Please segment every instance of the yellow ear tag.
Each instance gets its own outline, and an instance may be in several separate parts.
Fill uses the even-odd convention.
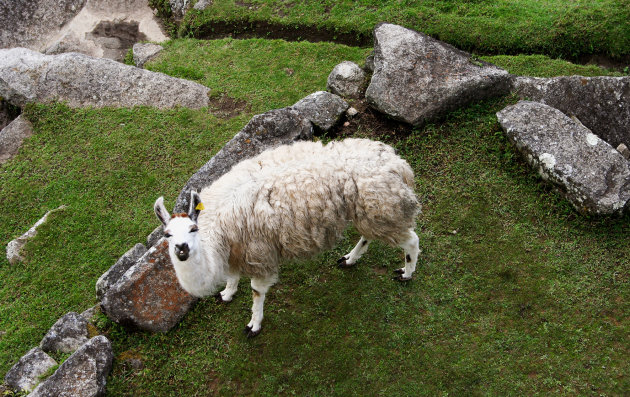
[[[195,208],[195,210],[205,210],[205,208],[202,202],[199,202]]]

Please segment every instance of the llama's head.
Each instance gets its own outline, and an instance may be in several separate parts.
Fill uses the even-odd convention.
[[[170,215],[164,205],[163,197],[158,198],[154,205],[155,214],[162,223],[164,227],[164,236],[169,240],[169,253],[181,261],[185,261],[199,248],[199,241],[197,221],[198,216],[201,209],[201,200],[197,192],[191,191],[190,205],[188,213],[183,213]]]

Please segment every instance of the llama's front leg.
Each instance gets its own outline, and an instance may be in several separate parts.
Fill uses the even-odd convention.
[[[246,327],[244,331],[249,338],[253,337],[259,334],[261,330],[261,323],[263,319],[263,308],[266,294],[269,289],[277,280],[277,276],[274,275],[267,278],[252,278],[251,283],[253,294],[252,316],[251,320]]]
[[[412,275],[416,268],[417,259],[420,252],[419,243],[419,239],[417,235],[413,229],[409,229],[409,238],[399,245],[405,250],[405,267],[395,270],[395,274],[396,273],[400,275],[396,278],[400,281],[408,281],[412,279]]]
[[[234,276],[228,276],[225,289],[219,293],[222,302],[230,302],[237,291],[240,275]]]
[[[357,244],[350,253],[340,258],[337,263],[340,268],[347,267],[354,265],[357,260],[367,251],[368,247],[370,241],[366,239],[366,238],[362,236]]]

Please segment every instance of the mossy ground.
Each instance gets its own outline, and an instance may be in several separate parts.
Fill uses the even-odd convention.
[[[406,128],[396,135],[368,124],[357,127],[351,134],[381,139],[393,145],[416,171],[417,194],[425,206],[417,226],[423,251],[414,281],[403,285],[392,280],[390,272],[402,263],[401,251],[376,243],[353,269],[339,270],[334,261],[352,247],[359,236],[350,228],[337,248],[309,261],[287,265],[267,297],[262,335],[249,341],[241,332],[250,315],[251,297],[247,280],[243,280],[233,303],[217,306],[213,299],[201,300],[177,327],[165,334],[131,332],[101,317],[96,326],[112,340],[117,357],[108,384],[109,395],[175,396],[255,394],[268,395],[476,395],[589,394],[621,395],[630,389],[628,330],[630,218],[587,219],[577,215],[564,199],[535,175],[520,159],[497,124],[495,113],[516,99],[509,97],[475,104],[421,130]],[[326,77],[334,65],[346,59],[361,63],[369,50],[331,44],[293,43],[266,40],[218,41],[175,40],[148,68],[208,84],[217,97],[226,96],[247,103],[235,115],[218,117],[212,110],[96,109],[75,110],[62,105],[29,106],[24,115],[34,123],[36,134],[26,141],[17,157],[0,167],[0,240],[4,244],[27,229],[48,210],[65,203],[69,208],[55,214],[26,248],[26,262],[12,266],[0,258],[0,373],[5,373],[18,358],[36,344],[57,318],[69,311],[81,311],[95,304],[94,282],[119,256],[158,226],[151,207],[156,197],[164,194],[170,207],[189,176],[203,164],[256,113],[291,104],[311,92],[325,88]],[[535,66],[524,62],[520,73],[537,75],[553,73],[544,60]],[[563,62],[551,68],[558,74],[582,68]],[[128,357],[142,361],[142,366],[129,366]]]

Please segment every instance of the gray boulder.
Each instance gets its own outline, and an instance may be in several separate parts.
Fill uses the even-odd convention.
[[[417,126],[423,125],[426,121],[437,118],[453,110],[490,97],[509,93],[511,78],[507,71],[488,63],[473,59],[469,54],[428,36],[396,25],[380,24],[374,29],[374,72],[366,93],[366,99],[372,107],[398,120]]]
[[[168,242],[164,237],[153,247],[148,250],[105,294],[101,302],[101,308],[108,317],[121,325],[156,332],[166,332],[178,323],[192,306],[197,299],[183,290],[178,281],[168,253]]]
[[[270,111],[263,114],[254,116],[245,127],[189,179],[176,201],[174,212],[187,212],[189,203],[190,192],[193,188],[198,191],[210,184],[232,168],[236,164],[245,159],[253,157],[268,149],[300,140],[311,140],[313,135],[313,127],[310,121],[301,115],[296,109],[284,108]]]
[[[366,79],[365,72],[355,63],[348,61],[343,61],[343,62],[335,66],[327,78],[327,89],[334,94],[346,97],[358,98],[362,95],[365,87]]]
[[[327,131],[331,128],[338,122],[345,111],[349,108],[349,104],[337,95],[322,91],[318,91],[302,99],[291,107],[296,110],[303,116],[312,122],[316,126],[325,131]]]
[[[0,164],[4,163],[15,155],[18,151],[24,140],[33,134],[32,124],[20,115],[8,125],[0,131]]]
[[[552,78],[517,77],[514,82],[514,88],[521,98],[543,103],[555,108],[568,115],[577,117],[585,126],[614,147],[623,143],[630,147],[630,76],[618,77],[597,77],[563,76]]]
[[[105,395],[106,389],[106,379],[112,367],[113,357],[113,351],[110,341],[105,337],[100,335],[91,339],[87,342],[73,354],[47,379],[36,387],[29,397],[92,397]]]
[[[630,198],[630,163],[616,150],[580,123],[573,120],[555,108],[539,103],[527,101],[521,101],[515,105],[509,106],[496,114],[509,139],[523,155],[527,161],[544,179],[556,184],[578,211],[585,214],[605,215],[622,213]]]
[[[37,47],[41,46],[49,35],[74,18],[84,6],[86,0],[59,0],[55,1],[45,0],[12,0],[10,1],[1,1],[0,6],[0,48],[8,48],[20,46]]]
[[[190,1],[188,0],[169,0],[170,7],[172,12],[176,17],[181,18],[186,12],[188,8]]]
[[[58,363],[38,347],[35,347],[23,356],[7,373],[4,378],[4,383],[16,392],[30,392],[38,383],[41,377]]]
[[[133,45],[133,60],[137,67],[142,68],[146,62],[152,59],[160,53],[164,49],[161,45],[149,43],[138,43]]]
[[[157,227],[147,236],[147,247],[153,247],[164,235],[163,226],[161,225]]]
[[[41,349],[47,352],[55,352],[72,353],[89,340],[88,339],[87,320],[79,314],[71,311],[59,319],[50,329],[41,341],[40,345]]]
[[[96,284],[96,294],[98,299],[101,300],[109,288],[117,282],[120,278],[140,257],[146,253],[147,249],[143,244],[138,243],[119,258],[117,262],[108,269],[108,271],[101,275]]]
[[[15,48],[8,50],[0,50],[0,96],[12,104],[21,107],[30,102],[44,102],[63,101],[74,107],[98,107],[109,106],[118,107],[151,106],[161,108],[171,108],[177,106],[193,108],[200,108],[208,106],[208,88],[196,83],[141,69],[107,59],[100,59],[77,53],[70,53],[58,55],[46,55],[23,48]]]

